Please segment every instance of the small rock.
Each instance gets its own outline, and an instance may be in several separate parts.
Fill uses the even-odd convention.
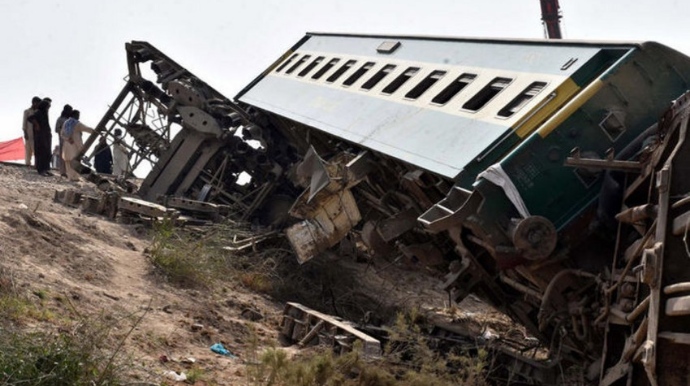
[[[181,363],[186,364],[192,364],[196,363],[196,359],[192,357],[188,357],[180,360]]]
[[[184,372],[178,373],[174,371],[169,371],[165,373],[165,376],[169,379],[179,382],[187,380],[187,376]]]
[[[46,277],[45,276],[43,273],[39,273],[38,276],[41,280],[42,279]]]
[[[248,309],[243,310],[241,314],[242,317],[249,320],[254,321],[258,321],[263,319],[264,318],[262,314],[258,311],[254,309],[246,308]]]
[[[194,323],[196,324],[192,324],[191,329],[193,331],[199,331],[203,329],[204,327],[203,325],[199,323]]]
[[[172,314],[173,312],[172,307],[171,305],[167,305],[163,307],[162,310],[163,311],[169,314]]]
[[[132,242],[128,241],[125,244],[126,247],[133,251],[137,251],[137,249],[135,245]]]
[[[26,210],[30,209],[28,207],[28,206],[22,203],[18,205],[19,209]]]

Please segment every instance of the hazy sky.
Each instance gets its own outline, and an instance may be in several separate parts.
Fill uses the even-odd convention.
[[[116,1],[80,0],[57,1],[43,0],[0,0],[0,42],[2,66],[0,101],[0,141],[21,136],[21,112],[29,106],[32,95],[49,96],[54,100],[50,115],[52,125],[64,104],[69,103],[82,111],[82,121],[91,127],[96,124],[124,84],[122,79],[126,74],[124,42],[145,39],[230,98],[308,31],[451,36],[543,38],[539,0],[425,0],[421,1],[401,0],[283,0],[255,1],[225,0],[167,1],[123,0]],[[690,55],[687,21],[690,2],[679,0],[561,0],[565,38],[573,39],[656,40]]]

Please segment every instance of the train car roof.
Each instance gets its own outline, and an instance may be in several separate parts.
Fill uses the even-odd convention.
[[[504,43],[550,45],[592,46],[604,47],[623,46],[640,46],[646,43],[654,43],[647,41],[607,40],[548,39],[512,38],[480,37],[460,37],[446,36],[424,35],[397,35],[344,33],[330,32],[311,31],[305,33],[305,36],[334,36],[358,38],[373,38],[396,39],[434,41],[465,42],[490,43]]]
[[[447,178],[454,178],[473,160],[510,132],[511,128],[533,108],[605,50],[630,51],[647,43],[639,42],[594,42],[511,39],[496,39],[344,34],[310,32],[235,97],[239,101],[287,118],[398,159]],[[511,89],[482,111],[468,111],[461,105],[435,106],[428,94],[435,95],[454,78],[465,72],[477,74],[479,80],[465,91],[467,98],[478,93],[495,79],[510,79]],[[397,66],[386,83],[400,75],[405,68],[419,68],[419,73],[401,93],[389,95],[379,89],[363,90],[363,83],[386,64]],[[336,82],[325,82],[323,78],[315,80],[301,72],[308,63],[319,58],[324,62],[336,58],[340,60],[338,67],[350,59],[358,61]],[[498,119],[497,112],[534,82],[546,84],[546,89],[525,108],[510,118]],[[448,75],[422,98],[411,100],[402,96],[427,76],[432,76],[434,69]],[[345,85],[341,82],[364,64],[375,64],[371,71],[353,84]],[[277,66],[296,58],[296,52],[302,59],[301,67],[289,76]]]

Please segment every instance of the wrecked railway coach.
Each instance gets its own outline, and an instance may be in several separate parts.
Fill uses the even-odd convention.
[[[300,41],[230,101],[146,42],[131,42],[127,47],[130,76],[126,87],[96,129],[104,133],[123,127],[132,139],[128,145],[138,159],[149,159],[153,166],[138,194],[150,201],[173,195],[228,205],[235,217],[283,227],[302,263],[338,244],[351,246],[361,241],[372,254],[406,257],[410,263],[442,270],[451,263],[444,286],[456,301],[473,292],[525,325],[529,331],[553,349],[555,359],[588,367],[588,375],[606,385],[624,381],[628,374],[647,374],[651,384],[677,375],[668,370],[680,362],[658,360],[672,350],[686,350],[684,316],[690,313],[682,298],[659,294],[662,286],[677,294],[690,279],[684,253],[672,236],[668,254],[663,248],[666,226],[657,225],[672,220],[663,202],[689,192],[681,160],[671,149],[682,149],[689,108],[686,98],[679,98],[658,127],[655,123],[664,110],[689,87],[690,58],[657,43],[606,43],[435,38],[318,34],[313,32]],[[138,65],[150,62],[160,87],[142,77]],[[656,174],[671,164],[676,165],[674,173]],[[172,135],[171,124],[181,125],[178,135]],[[662,300],[672,303],[664,314]]]

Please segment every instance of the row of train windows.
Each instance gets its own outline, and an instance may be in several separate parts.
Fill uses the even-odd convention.
[[[496,77],[465,103],[461,108],[474,112],[478,111],[513,81],[509,78]],[[497,115],[504,118],[510,117],[524,106],[546,87],[546,82],[533,82],[516,97],[500,110]],[[432,99],[432,103],[439,105],[444,105],[460,92],[476,78],[477,74],[463,73],[447,86]],[[413,88],[404,95],[406,99],[415,100],[423,94],[446,75],[446,71],[436,70],[427,76]],[[419,72],[421,68],[411,66],[384,87],[382,93],[389,96],[394,93]],[[360,86],[364,90],[370,90],[390,74],[397,66],[392,64],[387,64]],[[276,69],[277,73],[288,67],[284,74],[291,74],[311,59],[311,55],[304,55],[290,67],[290,65],[300,54],[294,54]],[[375,62],[366,62],[342,82],[343,86],[351,86],[375,66]],[[357,60],[348,60],[326,79],[326,83],[334,83],[346,72],[356,64]],[[318,80],[340,62],[340,58],[333,58],[310,77],[314,80]],[[325,60],[325,56],[318,56],[298,73],[297,77],[304,77]]]

